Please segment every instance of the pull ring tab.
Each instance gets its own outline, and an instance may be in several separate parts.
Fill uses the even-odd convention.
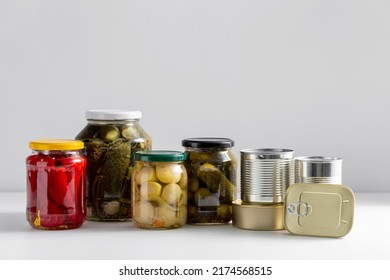
[[[304,217],[310,215],[312,212],[312,206],[308,204],[305,202],[291,202],[293,203],[289,203],[287,207],[287,210],[289,214],[296,215],[300,217]]]

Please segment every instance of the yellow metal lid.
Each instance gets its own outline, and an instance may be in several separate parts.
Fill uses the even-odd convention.
[[[354,195],[351,189],[344,185],[324,184],[307,184],[299,183],[289,187],[285,196],[285,215],[284,220],[285,228],[291,233],[299,235],[303,235],[329,237],[340,237],[349,233],[352,227],[353,222],[354,204]]]
[[[51,150],[79,150],[84,148],[84,144],[83,142],[78,140],[56,139],[42,139],[40,140],[36,140],[32,141],[29,143],[29,147],[34,150],[46,150],[44,151]]]

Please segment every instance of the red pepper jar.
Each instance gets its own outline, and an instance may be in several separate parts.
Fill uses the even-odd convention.
[[[33,228],[52,230],[78,228],[84,223],[86,215],[86,159],[84,155],[84,142],[75,140],[50,139],[48,140],[38,140],[30,142],[30,147],[33,153],[26,158],[27,178],[27,208],[26,210],[27,220]]]

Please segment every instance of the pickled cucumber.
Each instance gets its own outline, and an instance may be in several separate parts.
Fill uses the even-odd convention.
[[[231,218],[232,212],[232,206],[231,206],[224,204],[222,205],[220,205],[217,209],[217,215],[223,219],[226,219]]]
[[[189,181],[188,190],[194,193],[198,190],[199,186],[198,179],[196,178],[191,178]]]
[[[226,150],[205,150],[200,149],[196,151],[186,150],[187,159],[185,162],[188,174],[188,210],[187,223],[225,223],[231,221],[232,215],[231,208],[232,202],[235,198],[236,188],[236,171],[237,165],[236,160],[233,154]]]
[[[110,125],[106,125],[100,128],[99,135],[102,140],[107,143],[113,142],[114,140],[118,139],[120,135],[120,131],[119,130],[116,126]]]
[[[132,125],[114,124],[107,124],[93,123],[86,126],[75,138],[81,140],[85,143],[85,147],[87,159],[87,192],[88,220],[92,220],[127,221],[131,219],[131,177],[133,164],[131,155],[139,150],[151,150],[151,140],[149,135],[140,127],[133,127]],[[120,204],[117,212],[118,207],[112,208],[111,200]],[[125,129],[129,127],[137,130],[138,135],[132,131]]]
[[[123,128],[122,129],[121,133],[124,138],[129,139],[135,139],[139,137],[139,133],[137,129],[135,127],[127,126]]]
[[[223,174],[213,165],[209,163],[205,163],[199,167],[198,175],[199,179],[203,181],[211,192],[214,193],[218,192],[219,188],[223,181]]]

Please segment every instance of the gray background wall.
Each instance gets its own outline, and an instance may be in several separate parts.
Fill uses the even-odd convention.
[[[390,2],[377,0],[277,1],[238,1],[222,0],[192,1],[178,0],[162,1],[2,0],[0,4],[0,108],[1,130],[0,191],[25,190],[25,157],[29,154],[28,141],[38,138],[72,138],[85,126],[84,112],[89,109],[106,108],[134,109],[143,111],[142,124],[154,139],[154,149],[181,149],[181,138],[197,136],[225,136],[236,140],[235,154],[244,148],[277,147],[294,149],[297,155],[324,155],[344,157],[343,180],[356,191],[389,191],[388,183],[390,142],[389,136],[390,48]]]

